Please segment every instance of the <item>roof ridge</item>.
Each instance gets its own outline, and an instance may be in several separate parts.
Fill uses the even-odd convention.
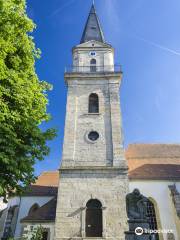
[[[127,145],[127,148],[131,146],[153,146],[151,145],[159,146],[157,145],[161,146],[159,145],[168,146],[172,146],[173,145],[180,146],[180,143],[131,143]]]

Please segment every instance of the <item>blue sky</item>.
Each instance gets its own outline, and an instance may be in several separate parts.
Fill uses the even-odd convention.
[[[180,143],[180,32],[179,28],[180,18],[180,0],[152,0],[148,1],[142,0],[96,0],[95,4],[105,36],[107,42],[113,45],[115,49],[115,62],[122,65],[123,73],[123,81],[121,89],[121,105],[122,109],[125,147],[131,143]],[[45,80],[53,84],[53,90],[48,94],[49,100],[48,110],[52,116],[52,120],[47,124],[43,124],[41,128],[54,127],[58,128],[58,137],[49,143],[51,150],[50,155],[42,162],[36,164],[36,172],[38,175],[41,171],[58,169],[60,163],[62,151],[64,127],[65,115],[66,93],[66,88],[63,77],[65,67],[71,65],[71,48],[75,45],[79,43],[82,33],[92,2],[91,0],[27,0],[28,10],[28,14],[38,26],[33,34],[35,38],[36,46],[40,48],[42,52],[42,58],[37,62],[36,69],[38,75],[41,80]]]

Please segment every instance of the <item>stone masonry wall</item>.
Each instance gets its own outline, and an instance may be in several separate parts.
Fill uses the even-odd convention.
[[[66,173],[61,173],[59,191],[56,219],[55,240],[74,239],[85,239],[85,211],[86,203],[91,199],[98,199],[102,203],[103,207],[103,237],[112,240],[124,240],[125,238],[124,231],[127,230],[127,220],[125,202],[125,197],[128,190],[127,180],[126,175],[122,175],[119,171],[98,171],[94,170],[85,172],[80,171],[76,172],[70,170]]]
[[[105,80],[101,79],[97,80],[93,79],[78,80],[75,79],[68,81],[68,93],[67,104],[65,133],[63,153],[63,160],[62,162],[63,166],[119,166],[124,163],[124,152],[122,144],[122,127],[119,94],[119,80]],[[88,101],[90,93],[96,93],[99,97],[99,114],[88,114]],[[100,137],[97,141],[93,143],[88,140],[87,136],[90,131],[97,131]]]

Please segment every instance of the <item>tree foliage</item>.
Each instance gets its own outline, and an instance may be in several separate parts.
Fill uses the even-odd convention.
[[[32,240],[42,240],[43,238],[43,234],[44,230],[42,226],[38,226],[33,232],[31,239]]]
[[[55,130],[49,129],[43,132],[39,126],[43,121],[47,121],[51,118],[47,113],[47,106],[48,102],[46,92],[52,87],[46,82],[40,81],[35,71],[35,62],[40,56],[40,51],[36,47],[30,34],[35,27],[34,22],[26,15],[26,4],[25,0],[0,0],[0,196],[6,197],[7,194],[12,193],[16,190],[16,194],[22,192],[22,186],[27,186],[35,180],[34,171],[34,165],[37,160],[43,160],[44,156],[50,152],[46,142],[55,136]]]

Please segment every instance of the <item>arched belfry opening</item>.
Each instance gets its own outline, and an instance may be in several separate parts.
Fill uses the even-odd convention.
[[[86,205],[86,237],[102,237],[102,205],[100,201],[96,199],[92,199],[88,201]]]
[[[91,95],[90,93],[89,100],[89,108],[88,112],[91,113],[99,113],[99,98],[97,94],[96,93],[92,93]]]
[[[90,64],[90,72],[96,72],[96,59],[91,59]]]

